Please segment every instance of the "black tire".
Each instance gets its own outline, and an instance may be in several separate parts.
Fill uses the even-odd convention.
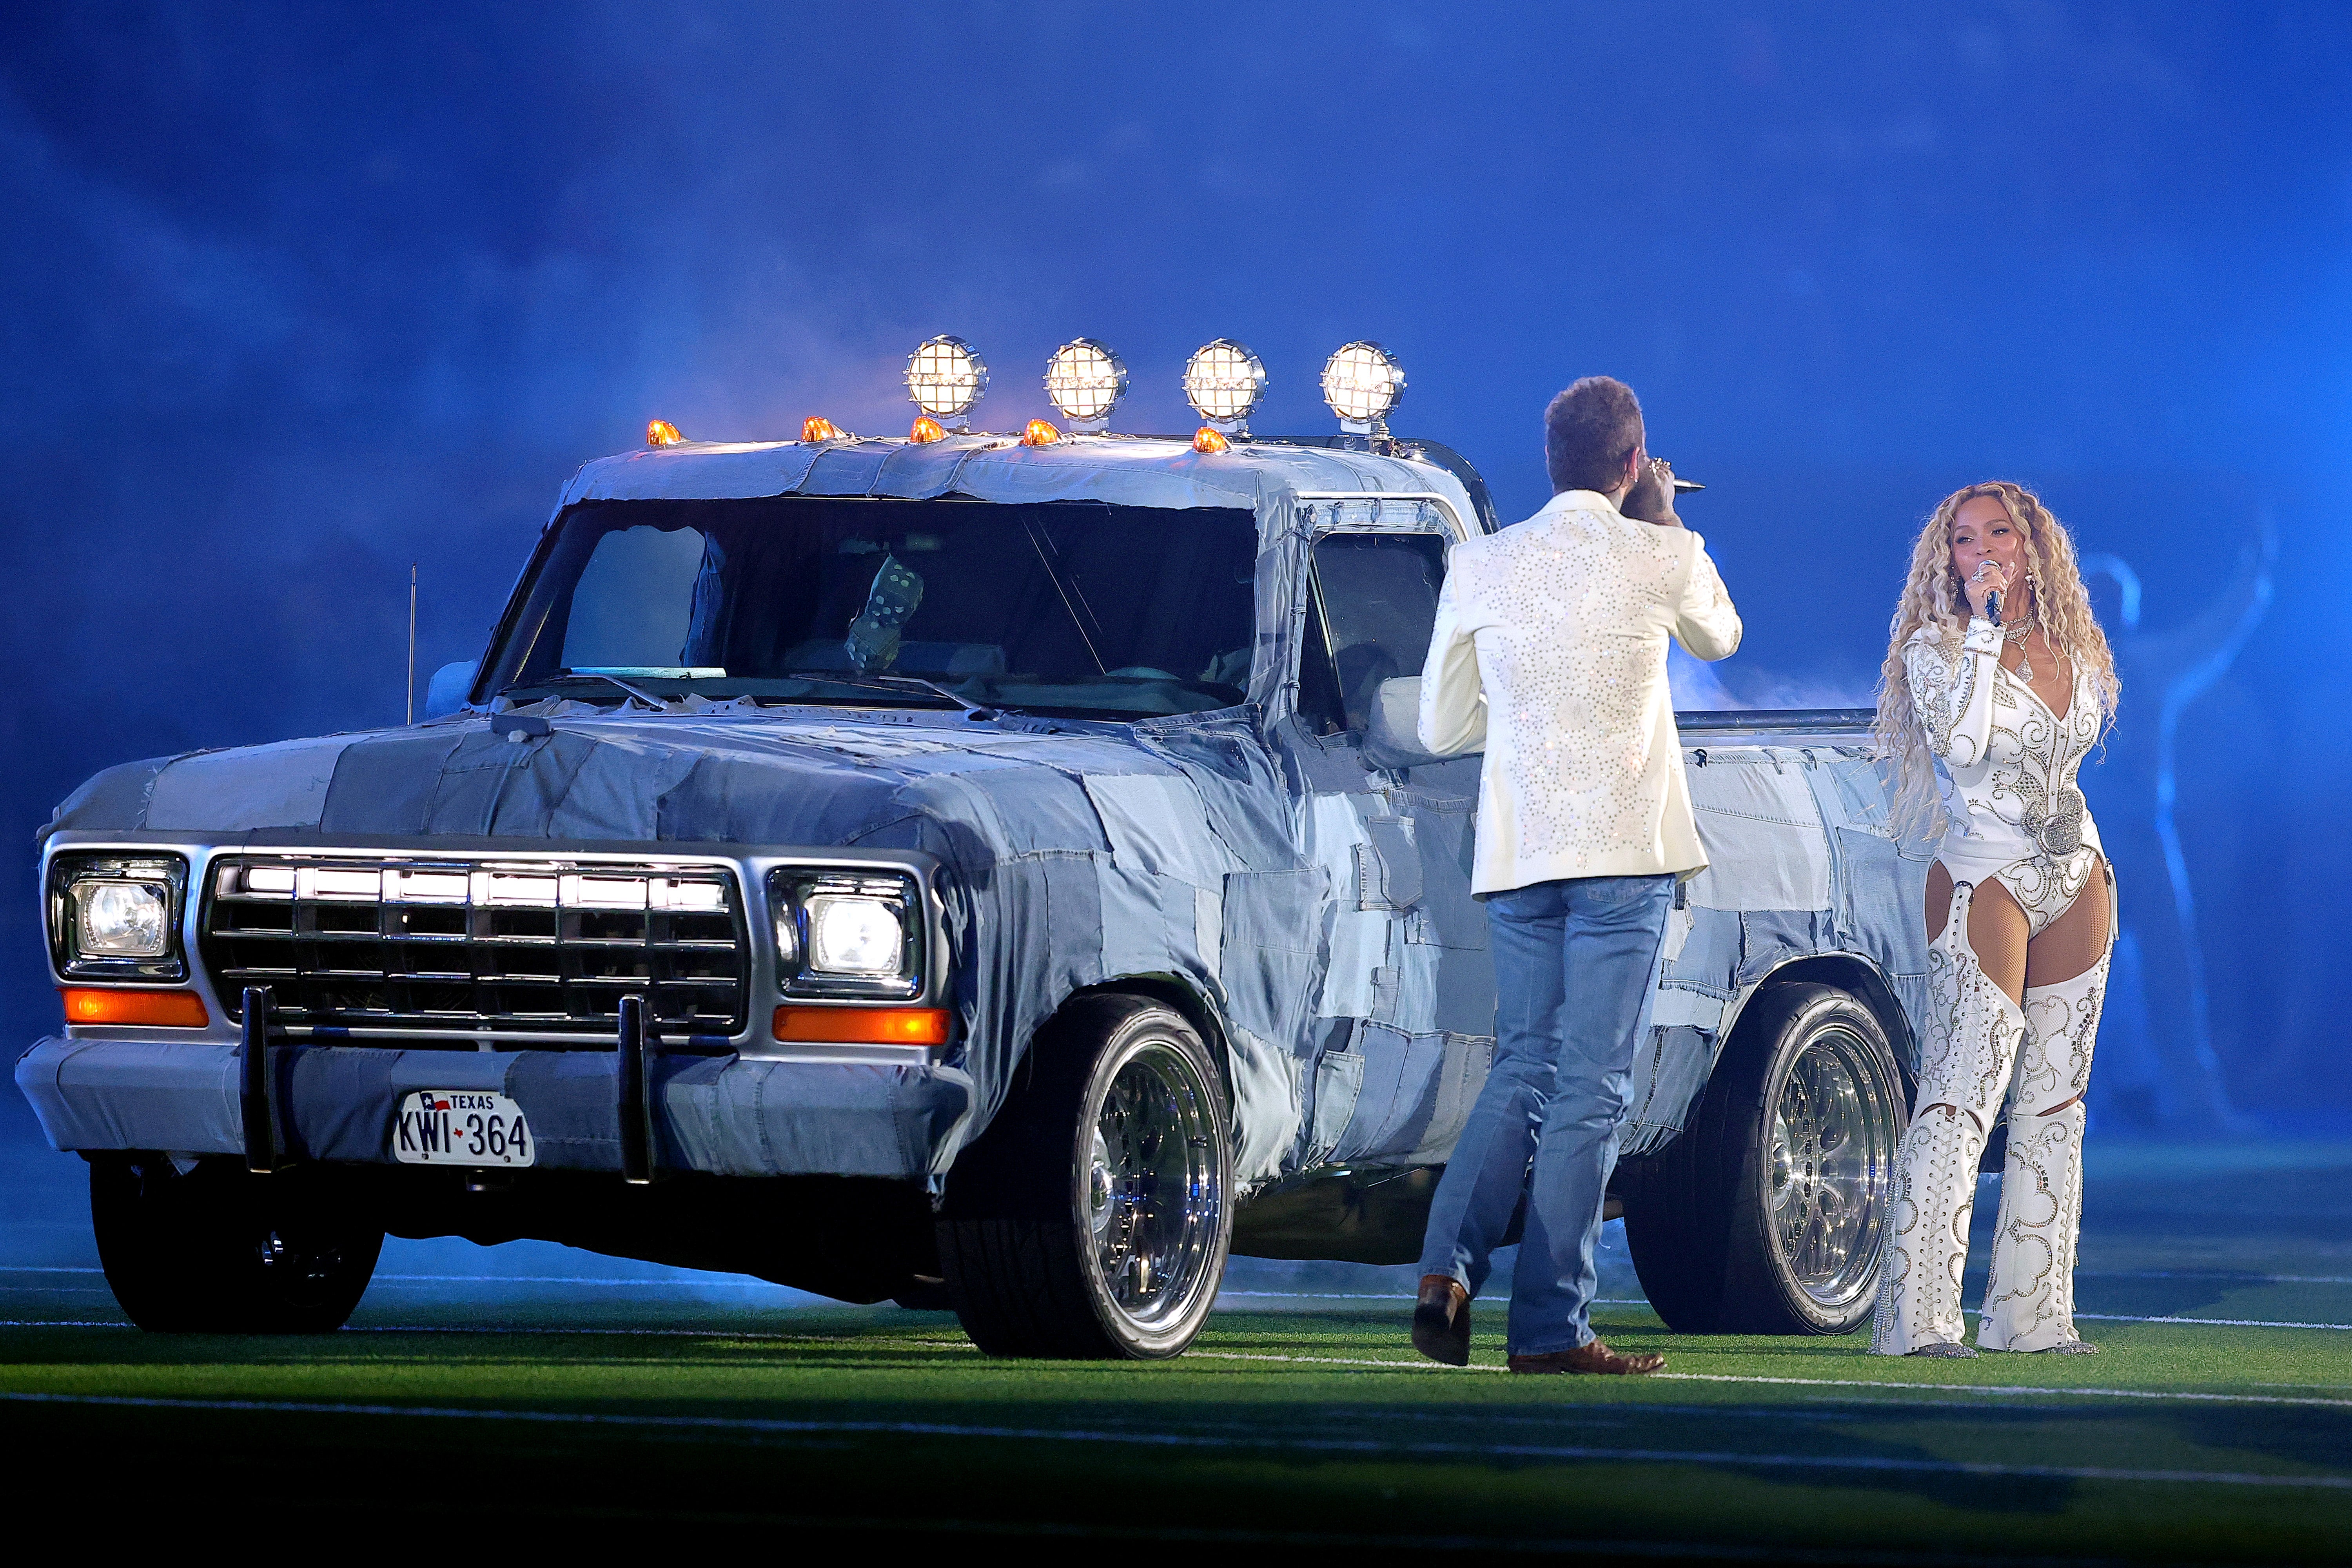
[[[123,1311],[142,1329],[159,1332],[315,1333],[338,1330],[352,1313],[372,1278],[384,1237],[382,1228],[341,1212],[334,1193],[294,1172],[257,1177],[233,1161],[205,1160],[184,1174],[161,1154],[98,1158],[89,1166],[93,1229],[106,1279]]]
[[[1902,1073],[1885,1031],[1868,1007],[1845,990],[1814,982],[1769,985],[1745,1010],[1685,1134],[1659,1153],[1637,1163],[1623,1186],[1628,1246],[1650,1304],[1677,1333],[1839,1335],[1860,1328],[1873,1311],[1884,1245],[1885,1195],[1909,1105]]]
[[[940,1262],[956,1312],[977,1347],[993,1356],[1063,1359],[1155,1359],[1181,1354],[1207,1320],[1224,1268],[1232,1231],[1229,1117],[1216,1068],[1198,1033],[1175,1011],[1137,997],[1103,994],[1073,999],[1034,1041],[1022,1082],[989,1129],[954,1164],[938,1231]]]

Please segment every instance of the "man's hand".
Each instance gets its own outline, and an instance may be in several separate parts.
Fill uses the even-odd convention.
[[[1675,510],[1671,465],[1664,459],[1652,458],[1619,505],[1621,512],[1630,518],[1664,527],[1682,527],[1682,522]]]

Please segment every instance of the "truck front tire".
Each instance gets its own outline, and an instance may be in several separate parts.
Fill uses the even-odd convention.
[[[383,1230],[340,1212],[333,1194],[318,1190],[299,1172],[257,1177],[229,1161],[205,1159],[184,1173],[163,1154],[98,1156],[89,1166],[93,1229],[104,1274],[123,1312],[150,1332],[317,1333],[339,1329],[354,1310],[372,1277],[384,1236]]]
[[[1903,1078],[1885,1031],[1868,1007],[1844,989],[1807,981],[1769,984],[1745,1010],[1685,1134],[1659,1153],[1632,1163],[1623,1190],[1628,1245],[1652,1308],[1678,1333],[1839,1335],[1860,1328],[1873,1310],[1883,1249],[1885,1195],[1908,1108]]]
[[[995,1356],[1070,1359],[1156,1359],[1179,1354],[1198,1333],[1214,1302],[1231,1242],[1230,1121],[1218,1071],[1198,1032],[1174,1010],[1138,997],[1108,994],[1076,997],[1038,1035],[1008,1103],[952,1170],[938,1236],[941,1264],[957,1314],[978,1348]]]

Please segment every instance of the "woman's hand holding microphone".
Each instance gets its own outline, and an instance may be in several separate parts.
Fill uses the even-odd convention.
[[[1995,595],[2008,592],[2016,575],[2015,569],[1989,558],[1979,562],[1973,573],[1964,582],[1963,586],[1972,616],[1996,618],[1990,605]]]

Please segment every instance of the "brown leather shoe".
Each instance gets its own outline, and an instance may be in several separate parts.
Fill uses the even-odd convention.
[[[1513,1355],[1508,1358],[1508,1370],[1515,1373],[1633,1375],[1657,1373],[1665,1366],[1665,1357],[1658,1352],[1617,1353],[1597,1338],[1572,1351],[1530,1355]]]
[[[1450,1275],[1423,1275],[1412,1317],[1412,1340],[1415,1349],[1429,1359],[1454,1366],[1468,1365],[1470,1337],[1470,1300],[1465,1286]]]

